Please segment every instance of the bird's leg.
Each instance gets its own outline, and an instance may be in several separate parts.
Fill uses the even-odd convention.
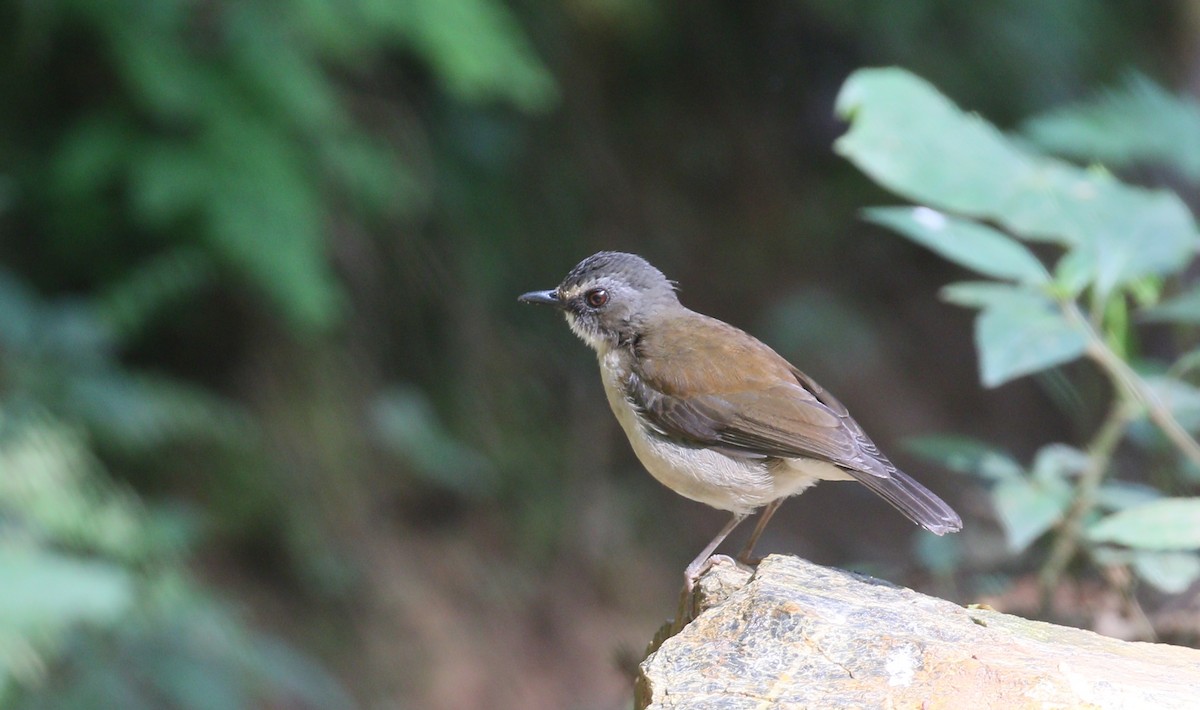
[[[780,498],[769,503],[763,510],[757,523],[755,528],[745,546],[739,553],[737,557],[737,561],[751,566],[756,566],[761,560],[761,558],[752,558],[753,549],[769,520],[780,506],[784,499]]]
[[[679,631],[683,626],[696,617],[696,595],[691,593],[696,587],[696,581],[708,567],[709,563],[708,558],[719,545],[750,513],[733,513],[733,516],[700,554],[699,553],[683,573],[683,591],[679,599],[679,614],[674,622],[674,631]]]
[[[710,557],[723,540],[747,517],[748,513],[734,513],[733,517],[718,533],[708,545],[688,566],[685,571],[685,585],[681,593],[680,608],[674,626],[676,631],[696,617],[697,613],[693,591],[699,576],[709,567]]]
[[[733,517],[718,533],[708,545],[688,566],[685,571],[685,593],[690,594],[694,587],[700,575],[707,569],[710,556],[726,537],[747,517],[749,513],[734,513]]]

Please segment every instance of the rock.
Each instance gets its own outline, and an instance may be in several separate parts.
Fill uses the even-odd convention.
[[[732,710],[746,708],[912,708],[949,710],[995,708],[1200,708],[1200,650],[1161,644],[1124,642],[1087,631],[1028,620],[985,609],[967,608],[867,577],[785,556],[768,556],[753,574],[720,557],[700,581],[695,601],[699,616],[664,641],[639,665],[637,708]]]

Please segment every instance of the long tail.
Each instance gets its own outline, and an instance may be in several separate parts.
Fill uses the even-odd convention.
[[[935,494],[901,471],[892,469],[887,477],[854,470],[846,470],[857,480],[890,503],[912,521],[929,531],[939,535],[959,531],[962,527],[962,520],[955,511]]]

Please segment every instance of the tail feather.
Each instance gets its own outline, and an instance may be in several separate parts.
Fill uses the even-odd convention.
[[[925,529],[938,535],[960,531],[963,521],[955,511],[935,494],[901,471],[892,469],[886,477],[854,470],[848,470],[856,479],[884,499],[911,520]]]

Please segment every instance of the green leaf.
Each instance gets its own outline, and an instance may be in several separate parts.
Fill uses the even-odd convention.
[[[945,214],[927,207],[910,207],[872,208],[865,210],[865,218],[869,221],[894,230],[952,262],[994,278],[1033,283],[1046,283],[1049,279],[1047,271],[1029,249],[1007,235],[979,223]]]
[[[383,446],[405,460],[410,466],[410,471],[430,482],[463,495],[479,496],[488,494],[497,485],[497,472],[489,460],[457,440],[443,426],[427,397],[420,390],[410,387],[398,387],[379,395],[372,409],[373,432]]]
[[[907,449],[918,456],[937,463],[953,471],[976,475],[989,480],[998,481],[1018,479],[1022,477],[1024,472],[1019,463],[1007,454],[975,439],[959,436],[926,436],[907,439],[905,443]]]
[[[1200,288],[1196,288],[1150,308],[1142,310],[1139,314],[1139,320],[1153,322],[1176,322],[1194,325],[1200,325]]]
[[[1120,86],[1087,101],[1057,109],[1028,121],[1022,126],[1022,133],[1039,146],[1049,151],[1087,161],[1099,161],[1116,167],[1154,162],[1172,166],[1193,183],[1200,182],[1200,102],[1191,97],[1173,95],[1142,75],[1132,75]]]
[[[212,282],[216,276],[208,255],[193,247],[180,247],[137,264],[119,281],[107,287],[96,298],[98,315],[121,339],[127,339],[143,330],[160,313],[194,295],[203,287]]]
[[[53,181],[55,189],[59,191],[68,199],[81,199],[90,193],[104,189],[105,185],[120,168],[129,152],[137,145],[136,134],[129,123],[107,112],[89,114],[72,124],[64,134],[60,146],[48,163],[48,176]]]
[[[505,99],[524,111],[545,111],[557,101],[557,88],[551,74],[537,57],[524,35],[516,19],[503,3],[484,0],[439,0],[435,2],[391,3],[375,2],[367,4],[367,9],[405,35],[408,40],[431,65],[448,92],[465,101],[479,102],[497,98]]]
[[[149,228],[160,230],[168,229],[207,197],[207,191],[212,189],[213,171],[207,160],[207,156],[190,145],[174,140],[155,138],[140,141],[132,151],[135,156],[128,168],[129,194],[132,211]]]
[[[1091,280],[1091,274],[1095,272],[1096,266],[1092,257],[1081,250],[1067,252],[1056,264],[1054,270],[1054,282],[1055,290],[1065,298],[1074,299],[1085,290]]]
[[[1093,543],[1114,543],[1140,549],[1171,551],[1200,549],[1200,498],[1167,498],[1119,511],[1102,519],[1088,528],[1086,534]]]
[[[148,452],[172,442],[220,441],[230,445],[252,441],[255,433],[254,421],[232,404],[201,388],[160,377],[130,376],[123,373],[106,371],[72,379],[62,385],[70,400],[72,413],[88,424],[100,441],[133,452]]]
[[[0,587],[0,636],[57,630],[69,624],[82,621],[104,622],[112,620],[127,609],[133,600],[134,586],[130,574],[118,565],[97,561],[77,559],[45,551],[10,549],[0,549],[0,578],[5,582]]]
[[[1161,498],[1163,494],[1151,486],[1121,481],[1110,481],[1101,486],[1096,492],[1096,501],[1099,507],[1108,510],[1121,510],[1144,504]]]
[[[988,387],[994,387],[1016,378],[1075,360],[1086,352],[1088,336],[1081,327],[1067,320],[1051,300],[1031,293],[1014,293],[1007,297],[994,299],[977,317],[975,327],[975,338],[980,357],[981,382]]]
[[[179,2],[154,3],[155,17],[125,17],[116,21],[110,39],[114,45],[111,55],[124,82],[131,90],[140,108],[161,116],[169,116],[177,120],[193,119],[199,107],[195,97],[204,91],[204,83],[213,80],[204,63],[197,61],[186,44],[178,41],[182,36],[182,26],[188,21]]]
[[[341,103],[335,86],[321,71],[319,54],[296,40],[292,27],[275,19],[274,8],[258,3],[240,3],[227,9],[230,61],[243,70],[240,78],[257,100],[288,117],[289,122],[310,134],[335,133],[345,122],[345,109]]]
[[[1028,289],[1007,284],[988,281],[972,281],[949,284],[940,290],[939,295],[944,301],[960,306],[981,309],[996,303],[1003,303],[1014,298],[1028,297],[1029,293]]]
[[[1180,380],[1200,367],[1200,349],[1193,349],[1182,355],[1171,365],[1170,369]]]
[[[240,115],[232,110],[210,127],[209,144],[214,179],[203,205],[210,245],[261,287],[298,328],[311,333],[331,326],[341,316],[345,297],[326,255],[324,201],[314,176],[307,170],[300,149],[259,118],[248,114]]]
[[[0,346],[8,353],[7,357],[13,357],[16,353],[32,352],[43,347],[41,332],[46,326],[42,304],[28,285],[13,272],[0,265]]]
[[[1200,556],[1193,553],[1179,552],[1154,552],[1140,551],[1135,555],[1132,565],[1137,576],[1166,594],[1179,594],[1187,590],[1200,576]]]
[[[1076,448],[1065,444],[1057,443],[1044,446],[1036,454],[1032,468],[1032,477],[1043,482],[1052,479],[1059,480],[1080,474],[1088,467],[1090,460],[1086,453]]]
[[[1011,146],[998,129],[977,115],[964,113],[926,81],[900,68],[858,70],[847,79],[836,101],[836,113],[851,122],[850,130],[835,142],[835,149],[882,185],[910,199],[963,215],[976,216],[994,212],[998,199],[1011,200],[1014,189],[1031,171],[1031,157]]]
[[[1130,566],[1138,578],[1166,594],[1178,594],[1187,590],[1196,580],[1200,579],[1200,555],[1190,552],[1163,552],[1114,547],[1101,545],[1093,547],[1088,552],[1097,565],[1105,567],[1120,566]]]
[[[1177,272],[1191,259],[1200,240],[1190,212],[1175,194],[1127,186],[1101,171],[1087,170],[1027,151],[977,115],[963,112],[924,80],[899,68],[858,70],[847,80],[836,103],[839,114],[852,122],[849,131],[836,142],[835,149],[883,186],[914,201],[972,218],[989,220],[1022,239],[1052,242],[1083,253],[1082,262],[1091,266],[1090,280],[1102,295],[1140,276]]]
[[[1089,339],[1083,328],[1065,318],[1054,301],[1033,288],[992,282],[961,282],[944,287],[940,293],[943,299],[958,305],[983,309],[975,323],[976,346],[980,356],[981,380],[985,386],[994,387],[1013,379],[1071,361],[1084,354]]]
[[[1000,482],[993,491],[993,500],[1010,549],[1014,553],[1020,553],[1044,533],[1060,522],[1071,499],[1071,487],[1062,480],[1037,481],[1022,478]]]

